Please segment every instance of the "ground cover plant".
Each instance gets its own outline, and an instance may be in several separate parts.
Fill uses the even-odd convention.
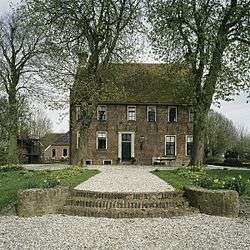
[[[176,188],[179,189],[183,189],[184,186],[196,186],[211,189],[227,189],[234,190],[238,191],[240,195],[246,196],[250,197],[250,171],[240,170],[215,169],[211,170],[205,169],[204,167],[190,167],[186,168],[182,168],[175,170],[157,170],[153,171],[153,173]]]
[[[83,169],[79,167],[73,167],[66,169],[62,170],[50,171],[36,171],[26,170],[21,167],[14,165],[9,165],[7,166],[0,166],[0,210],[9,204],[16,202],[18,190],[22,189],[35,188],[49,188],[57,186],[68,186],[73,187],[85,181],[99,172],[96,170],[91,170]]]

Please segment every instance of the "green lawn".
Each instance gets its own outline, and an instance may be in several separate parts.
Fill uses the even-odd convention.
[[[56,185],[67,186],[73,187],[85,181],[99,172],[100,171],[94,170],[85,170],[77,167],[73,167],[68,169],[53,171],[34,171],[22,170],[14,171],[0,172],[0,211],[4,207],[11,203],[15,203],[17,198],[17,191],[21,189],[33,188],[38,187],[43,187],[48,184],[49,181],[52,185]]]
[[[188,178],[188,176],[181,176],[178,174],[178,170],[159,170],[151,172],[153,173],[162,179],[170,184],[177,189],[183,189],[183,187],[189,185],[193,185],[193,181],[192,178]],[[221,170],[218,169],[214,170],[207,170],[207,175],[216,178],[221,179],[219,178],[236,177],[241,176],[243,181],[245,181],[250,180],[250,171],[246,170]],[[248,184],[247,189],[245,193],[245,195],[250,197],[250,184]]]

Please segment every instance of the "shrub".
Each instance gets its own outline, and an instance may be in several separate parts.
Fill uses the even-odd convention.
[[[224,161],[224,157],[219,155],[220,156],[210,156],[206,158],[206,163],[210,164],[219,163],[223,163]]]
[[[240,176],[236,178],[234,177],[223,179],[219,179],[217,178],[215,179],[211,177],[207,176],[203,176],[200,178],[198,178],[193,182],[194,184],[203,188],[212,189],[225,189],[234,190],[238,192],[240,196],[241,195],[244,194],[249,184],[249,179],[248,181],[244,181]]]
[[[57,186],[60,185],[60,179],[58,178],[53,178],[51,177],[46,179],[42,182],[41,187],[44,188],[52,188]]]
[[[23,170],[23,168],[19,165],[2,165],[4,166],[0,166],[0,172],[4,172],[15,171]]]
[[[246,191],[247,187],[249,184],[249,179],[248,181],[244,181],[241,177],[240,174],[239,176],[235,178],[236,177],[231,178],[226,180],[225,184],[225,188],[228,189],[237,191],[241,196]]]
[[[190,166],[192,167],[181,168],[177,169],[177,175],[181,176],[179,177],[187,178],[193,180],[194,180],[201,177],[202,176],[206,175],[206,170],[204,166]]]
[[[194,185],[200,186],[200,187],[204,188],[211,189],[213,185],[213,181],[214,182],[212,178],[207,176],[203,176],[194,180]]]

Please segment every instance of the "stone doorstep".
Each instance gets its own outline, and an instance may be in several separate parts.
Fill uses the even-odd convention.
[[[125,200],[119,199],[111,199],[113,200],[107,199],[93,199],[80,197],[71,197],[66,201],[66,205],[69,205],[85,207],[108,208],[161,208],[186,207],[188,206],[188,202],[183,198],[173,199],[168,199],[164,200],[162,199],[158,200],[138,199],[128,199],[130,200],[124,199]]]
[[[194,214],[198,213],[197,209],[191,208],[184,208],[186,209],[181,208],[161,209],[160,208],[148,209],[135,209],[137,208],[122,209],[121,208],[113,209],[89,208],[73,206],[64,206],[63,208],[59,209],[58,213],[62,214],[71,215],[91,217],[96,217],[119,218],[146,218],[161,217],[165,218],[179,216]]]
[[[106,199],[157,199],[155,200],[170,198],[170,199],[175,198],[182,198],[184,193],[185,192],[179,191],[171,191],[161,192],[141,193],[128,193],[108,192],[102,192],[88,191],[78,190],[72,189],[70,193],[71,196],[78,197],[85,197],[99,199],[97,198]]]
[[[117,218],[130,218],[165,217],[170,217],[174,216],[185,215],[196,212],[197,210],[189,206],[189,204],[183,195],[183,192],[177,191],[150,193],[104,193],[91,191],[71,190],[64,206],[57,211],[60,213],[70,215]]]

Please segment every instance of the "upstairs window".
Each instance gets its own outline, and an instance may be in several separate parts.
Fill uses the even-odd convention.
[[[177,107],[168,107],[168,121],[171,122],[177,122]]]
[[[81,110],[80,106],[76,106],[76,107],[75,111],[76,121],[80,120],[81,116]]]
[[[148,122],[155,122],[156,120],[156,107],[154,106],[148,106],[147,109],[147,118]]]
[[[105,131],[101,131],[97,132],[97,149],[107,149],[107,132]]]
[[[107,106],[98,106],[97,111],[97,120],[102,121],[106,121],[107,119]]]
[[[69,149],[65,148],[63,150],[63,157],[67,157],[68,155],[68,150]]]
[[[165,138],[165,152],[166,156],[175,156],[176,154],[176,137],[175,135],[171,136],[173,135],[166,135]]]
[[[191,109],[189,109],[189,122],[193,122],[194,120],[194,111]]]
[[[193,136],[191,135],[187,135],[186,138],[186,154],[187,156],[191,156],[193,147]]]
[[[134,106],[128,106],[127,109],[127,120],[131,121],[135,121],[136,119],[136,107]]]

